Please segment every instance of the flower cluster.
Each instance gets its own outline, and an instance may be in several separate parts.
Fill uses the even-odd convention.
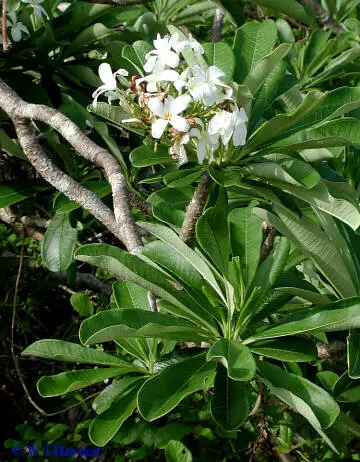
[[[248,119],[244,109],[237,104],[232,88],[221,80],[226,74],[214,65],[203,67],[196,65],[188,66],[184,58],[187,51],[191,51],[194,56],[204,54],[204,48],[192,38],[180,41],[178,34],[162,37],[158,34],[154,47],[145,57],[144,76],[133,76],[130,81],[129,89],[125,92],[117,89],[117,75],[128,76],[128,71],[121,69],[113,73],[109,64],[103,62],[99,68],[99,75],[103,84],[93,94],[95,108],[99,96],[104,93],[110,103],[113,99],[120,99],[120,105],[133,105],[132,114],[137,117],[121,121],[125,123],[146,123],[150,130],[152,137],[170,145],[169,154],[181,162],[186,158],[187,150],[196,150],[198,163],[211,162],[218,159],[227,159],[231,153],[231,148],[245,145],[247,130],[246,123]]]

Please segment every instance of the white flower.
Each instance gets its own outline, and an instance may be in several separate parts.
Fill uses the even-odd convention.
[[[187,108],[191,100],[190,96],[186,95],[182,95],[174,99],[172,96],[168,96],[163,103],[160,98],[151,98],[149,101],[148,106],[151,112],[161,118],[153,120],[152,125],[152,137],[160,139],[169,123],[177,130],[181,132],[187,132],[189,128],[189,122],[183,117],[178,115]]]
[[[48,20],[49,18],[49,16],[44,8],[40,5],[43,1],[44,0],[20,0],[24,3],[26,3],[33,7],[35,17],[40,20],[43,14]]]
[[[179,164],[185,163],[186,159],[186,151],[184,146],[190,141],[190,137],[188,133],[184,135],[176,141],[175,142],[173,146],[169,148],[169,153],[173,158],[178,160]]]
[[[189,133],[190,137],[195,137],[198,139],[197,144],[197,152],[198,160],[199,164],[202,164],[208,151],[209,151],[210,155],[210,160],[212,160],[214,151],[219,148],[218,137],[214,136],[212,137],[209,133],[205,128],[204,124],[201,119],[195,118],[196,123],[201,127],[201,131],[197,128],[192,128]]]
[[[217,113],[211,120],[209,124],[209,133],[213,138],[218,140],[221,136],[222,143],[226,146],[229,142],[234,132],[234,121],[232,113],[223,110]]]
[[[112,92],[116,89],[117,85],[116,76],[117,75],[127,76],[129,72],[123,69],[120,69],[113,74],[111,68],[108,63],[102,63],[99,67],[99,76],[103,84],[95,90],[92,96],[94,99],[93,106],[96,107],[98,97],[102,94],[108,92]]]
[[[241,146],[245,144],[247,131],[246,124],[248,119],[243,108],[239,109],[237,108],[232,112],[224,111],[224,110],[216,114],[211,120],[209,124],[209,132],[210,136],[218,140],[220,136],[223,143],[226,147],[233,135],[233,146]]]
[[[241,146],[245,145],[246,141],[247,131],[246,123],[248,120],[248,118],[243,107],[239,110],[236,105],[236,108],[232,114],[233,116],[234,127],[233,142],[233,146]]]
[[[207,68],[203,69],[196,65],[192,66],[193,76],[190,80],[189,90],[195,101],[203,101],[206,106],[211,106],[215,104],[218,98],[218,86],[225,88],[228,92],[228,95],[231,95],[230,88],[219,80],[226,74],[222,70],[215,66],[211,66]]]
[[[21,22],[17,21],[17,17],[15,12],[12,12],[8,14],[9,19],[7,22],[7,27],[11,27],[11,33],[12,39],[16,42],[20,41],[22,37],[22,32],[29,34],[29,32],[25,25]]]
[[[196,52],[200,54],[204,54],[204,50],[201,44],[192,38],[191,34],[189,38],[189,39],[182,41],[179,40],[179,36],[177,32],[171,36],[171,38],[172,48],[177,52],[181,52],[186,48],[192,48],[194,52]]]
[[[147,61],[144,66],[144,70],[147,72],[159,73],[165,70],[166,66],[173,68],[178,67],[180,60],[178,54],[171,50],[173,46],[176,46],[177,40],[166,35],[162,40],[160,34],[157,34],[157,39],[153,41],[155,49],[149,52],[145,57]]]
[[[147,92],[153,93],[158,91],[158,83],[163,82],[175,82],[180,79],[179,73],[174,70],[165,70],[157,74],[151,74],[145,77],[136,80],[136,86],[139,87],[142,82],[147,82],[147,86],[146,88]]]

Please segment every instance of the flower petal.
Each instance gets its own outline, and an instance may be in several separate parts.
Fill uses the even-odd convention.
[[[207,150],[207,144],[205,140],[204,139],[201,139],[198,141],[197,150],[198,163],[201,164],[202,164],[205,158]]]
[[[147,72],[152,72],[157,61],[157,56],[149,56],[147,59],[147,61],[144,66],[144,70]]]
[[[191,97],[188,95],[180,95],[171,102],[170,110],[172,114],[179,114],[185,110],[187,108],[191,101]],[[169,100],[169,98],[166,99]]]
[[[180,61],[180,59],[178,55],[174,52],[170,51],[171,52],[166,53],[166,63],[169,67],[174,68],[178,66]]]
[[[160,73],[157,77],[158,81],[170,81],[174,82],[180,79],[180,77],[179,73],[174,70],[164,70],[164,71]]]
[[[245,145],[246,141],[247,129],[245,124],[243,123],[239,123],[235,128],[233,138],[233,142],[234,146],[241,146]]]
[[[163,102],[159,98],[155,97],[157,98],[151,98],[148,103],[148,106],[151,111],[152,112],[156,115],[160,117],[162,117],[165,115],[165,111]]]
[[[168,124],[168,120],[162,119],[161,118],[153,121],[152,126],[152,136],[157,139],[160,139],[164,132]]]
[[[107,84],[111,84],[115,79],[112,72],[111,66],[107,63],[101,63],[98,70],[99,76],[102,82],[107,85]]]
[[[177,115],[173,115],[170,120],[171,125],[176,129],[181,132],[186,132],[189,130],[190,126],[188,122],[185,118],[182,117]]]

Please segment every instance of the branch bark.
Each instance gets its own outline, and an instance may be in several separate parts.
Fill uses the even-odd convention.
[[[224,14],[222,10],[217,8],[215,11],[214,20],[212,31],[212,42],[215,43],[221,40],[223,23],[224,18]]]
[[[300,3],[309,8],[313,11],[316,17],[320,23],[324,26],[333,30],[337,35],[345,31],[343,27],[336,21],[332,15],[322,8],[322,6],[314,0],[299,0]]]
[[[34,218],[25,216],[20,218],[13,213],[10,207],[5,207],[0,209],[0,220],[7,224],[22,236],[28,236],[38,241],[42,241],[44,234],[47,220],[42,219],[34,217]]]
[[[7,0],[2,0],[2,37],[3,43],[2,48],[4,53],[6,52],[9,46],[9,42],[7,34]]]
[[[207,171],[198,186],[186,211],[185,219],[180,233],[180,237],[189,247],[194,247],[196,241],[195,230],[197,221],[202,214],[206,203],[211,186],[212,180],[208,172]]]
[[[0,78],[0,106],[9,116],[13,122],[22,148],[29,161],[44,179],[70,199],[79,203],[91,213],[108,229],[119,239],[123,241],[130,253],[138,253],[142,246],[141,238],[137,232],[132,216],[125,175],[117,161],[109,152],[92,141],[69,119],[65,115],[50,107],[28,103],[22,99]],[[98,196],[85,188],[63,172],[49,159],[38,142],[30,120],[36,120],[47,124],[56,130],[67,140],[80,155],[102,169],[112,188],[114,212],[106,206]]]

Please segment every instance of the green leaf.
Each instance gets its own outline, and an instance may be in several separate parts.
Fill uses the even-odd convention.
[[[282,0],[255,0],[254,3],[276,10],[289,16],[304,24],[311,25],[314,23],[314,19],[309,15],[307,11],[298,1],[294,0],[286,0],[286,3]]]
[[[18,144],[18,143],[12,140],[3,129],[0,129],[0,146],[1,150],[10,156],[16,157],[21,159],[26,160],[26,157],[22,150]]]
[[[232,80],[235,67],[235,59],[233,51],[230,46],[223,42],[219,42],[215,43],[207,43],[203,44],[205,56],[210,67],[212,65],[216,66],[225,72],[226,75],[223,78],[224,83],[228,83]]]
[[[255,21],[245,23],[242,27],[237,30],[234,43],[234,51],[236,62],[235,80],[239,83],[243,83],[250,71],[258,61],[271,53],[275,44],[277,37],[277,29],[274,21],[270,20],[267,20],[260,23]]]
[[[211,414],[217,424],[220,425],[223,430],[230,431],[237,429],[245,420],[248,415],[249,410],[248,395],[248,385],[232,379],[228,375],[225,368],[220,366],[217,371],[214,384],[214,394],[211,403]]]
[[[261,59],[260,61],[256,62],[245,79],[243,84],[248,86],[250,90],[253,95],[259,90],[264,83],[268,77],[278,64],[289,52],[292,46],[291,44],[284,43],[281,44],[270,54]]]
[[[308,332],[328,332],[345,330],[360,327],[360,297],[352,297],[346,299],[334,302],[327,306],[316,309],[303,310],[297,314],[288,316],[282,323],[274,324],[270,327],[257,334],[250,339],[246,339],[244,343],[251,343],[258,339],[267,339],[300,334]]]
[[[326,428],[330,427],[334,422],[339,414],[340,410],[338,405],[331,395],[324,390],[303,377],[288,373],[283,370],[279,367],[263,361],[257,361],[258,372],[261,378],[268,387],[284,388],[301,399],[310,406],[316,417],[320,423],[321,427]]]
[[[43,397],[52,397],[62,395],[103,381],[109,378],[122,375],[127,372],[131,372],[134,367],[130,365],[128,370],[124,367],[117,367],[97,369],[87,369],[61,373],[57,375],[41,377],[37,384],[38,393]]]
[[[169,156],[168,150],[166,146],[158,145],[157,147],[157,151],[155,152],[153,147],[148,145],[144,145],[134,149],[130,155],[130,160],[132,164],[136,167],[143,167],[161,164],[173,164],[174,160]]]
[[[354,379],[360,379],[360,329],[352,329],[349,334],[347,341],[347,348],[348,368],[348,372],[350,377]]]
[[[259,127],[251,136],[247,142],[244,150],[248,153],[255,151],[257,147],[267,144],[272,140],[280,138],[285,138],[293,133],[291,130],[296,123],[307,116],[307,115],[312,113],[325,97],[325,94],[317,91],[312,91],[307,94],[301,105],[296,108],[295,111],[289,114],[281,114],[276,116]]]
[[[339,377],[338,376],[335,372],[329,371],[321,371],[316,374],[316,376],[319,380],[323,388],[331,394],[334,386],[337,381]]]
[[[303,338],[298,338],[281,338],[261,341],[251,345],[250,349],[254,353],[267,357],[281,361],[290,362],[308,362],[318,360],[317,350],[313,342]]]
[[[165,451],[166,461],[169,462],[192,462],[193,458],[190,452],[184,444],[179,441],[173,440],[171,440],[166,446]]]
[[[139,388],[140,382],[145,380],[145,378],[137,376],[133,377],[127,376],[120,379],[121,380],[114,381],[109,385],[98,395],[97,395],[92,404],[92,407],[97,414],[100,414],[104,412],[114,405],[118,400],[123,398],[133,391],[135,387]]]
[[[135,309],[119,309],[102,311],[91,317],[83,321],[80,327],[79,336],[82,343],[88,345],[99,343],[130,337],[139,337],[160,338],[173,340],[194,341],[203,341],[211,335],[207,331],[202,332],[199,328],[185,321],[166,314]]]
[[[146,62],[145,55],[154,48],[147,42],[143,41],[137,41],[131,45],[124,45],[122,52],[122,57],[128,60],[136,69],[138,73],[142,76],[144,75],[143,67]]]
[[[92,43],[97,41],[113,33],[113,30],[106,27],[102,23],[97,23],[91,25],[78,34],[75,39],[71,43],[71,44],[65,51],[65,57],[68,57],[79,51]]]
[[[145,135],[144,127],[142,122],[136,123],[127,123],[122,121],[134,118],[134,115],[130,113],[125,111],[122,107],[108,104],[103,102],[97,102],[96,107],[92,105],[88,106],[89,112],[93,113],[109,121],[122,128],[135,133],[141,136]]]
[[[326,44],[331,34],[331,31],[326,31],[322,29],[316,29],[311,33],[308,45],[307,45],[304,56],[304,71],[306,72],[308,66],[314,61],[318,58],[320,52],[323,51]]]
[[[280,387],[274,387],[267,383],[271,393],[287,404],[288,406],[296,411],[306,419],[331,448],[335,453],[340,454],[332,442],[327,436],[325,432],[321,428],[320,423],[312,409],[307,403],[306,401],[300,398],[294,393],[284,388]]]
[[[133,412],[136,407],[136,400],[138,388],[137,388],[126,396],[122,398],[114,405],[112,407],[96,417],[91,423],[89,429],[89,437],[93,444],[100,447],[105,446],[117,432],[123,423]]]
[[[61,340],[44,339],[35,342],[22,352],[22,356],[32,356],[59,361],[76,362],[84,364],[92,364],[114,366],[119,367],[123,367],[123,372],[137,372],[139,369],[116,356],[105,353],[100,350],[90,348],[86,348],[77,344]]]
[[[73,294],[70,298],[70,302],[73,308],[78,312],[81,317],[84,316],[89,316],[93,314],[94,314],[94,307],[88,294],[78,293],[77,294]]]
[[[207,354],[207,361],[219,360],[227,370],[227,373],[230,378],[236,381],[245,382],[252,380],[255,374],[256,366],[255,361],[250,350],[244,345],[236,341],[231,341],[224,339],[219,339],[209,350]]]
[[[131,308],[141,309],[145,310],[149,310],[148,291],[142,287],[136,284],[129,282],[117,281],[113,283],[113,288],[112,301],[118,309]]]
[[[229,257],[230,247],[228,225],[225,211],[218,207],[212,207],[207,209],[205,213],[198,219],[196,227],[196,234],[197,240],[203,249],[221,272],[226,274],[228,270]]]
[[[42,243],[41,252],[44,262],[50,271],[57,272],[66,271],[69,267],[73,260],[73,255],[77,240],[77,229],[72,226],[70,219],[69,214],[64,213],[59,215],[55,215],[52,219],[45,233]]]
[[[240,262],[245,285],[245,289],[249,287],[255,275],[259,261],[262,242],[261,220],[252,213],[253,206],[251,205],[248,207],[237,208],[231,211],[228,218],[229,224],[230,235],[232,255],[240,257]]]
[[[256,209],[255,213],[263,219],[268,221],[291,240],[302,252],[305,255],[312,258],[321,271],[343,297],[347,297],[352,296],[358,292],[348,271],[345,263],[337,248],[330,242],[326,235],[313,221],[306,217],[299,219],[298,216],[283,207],[277,206],[276,209],[278,216],[260,209]]]
[[[211,331],[217,334],[217,329],[213,313],[209,313],[206,308],[201,306],[193,298],[189,296],[182,290],[177,290],[169,281],[165,274],[136,257],[116,247],[105,244],[91,244],[80,247],[76,252],[75,259],[97,265],[119,279],[123,279],[137,284],[151,291],[152,293],[176,306],[183,317],[193,321]]]
[[[16,181],[2,182],[0,185],[0,208],[6,207],[22,201],[27,198],[39,192],[49,189],[49,186],[42,181],[36,180],[27,182],[23,181]]]
[[[69,428],[68,426],[60,423],[56,424],[51,424],[51,427],[45,432],[43,437],[45,441],[51,443],[63,436],[63,435]]]
[[[175,208],[173,209],[183,208],[187,206],[192,198],[194,192],[194,188],[190,186],[186,187],[178,188],[171,187],[167,187],[153,193],[148,197],[147,201],[156,206],[160,204],[165,202],[169,206]]]
[[[138,222],[137,225],[154,235],[177,251],[186,261],[192,265],[213,288],[224,301],[224,297],[218,284],[212,272],[204,260],[194,251],[185,244],[181,240],[173,231],[162,225],[145,222]]]
[[[169,366],[162,370],[159,374],[145,382],[138,394],[138,408],[141,415],[148,421],[152,421],[165,415],[173,409],[187,396],[205,387],[205,381],[214,374],[216,367],[216,363],[207,361],[204,353]]]

